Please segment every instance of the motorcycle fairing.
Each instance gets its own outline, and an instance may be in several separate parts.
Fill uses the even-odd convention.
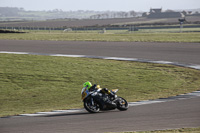
[[[83,100],[89,96],[90,94],[89,89],[88,91],[87,87],[84,87],[81,92],[82,96],[82,100]]]

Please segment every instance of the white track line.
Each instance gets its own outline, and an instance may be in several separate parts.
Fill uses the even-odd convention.
[[[40,53],[24,52],[12,52],[4,51],[0,51],[0,53],[15,54],[23,54],[38,55],[54,56],[67,57],[72,57],[87,58],[93,58],[100,59],[113,60],[128,61],[133,61],[140,62],[149,63],[164,64],[179,66],[186,67],[194,69],[200,70],[200,65],[190,64],[184,64],[176,62],[164,61],[155,61],[143,59],[131,58],[114,57],[99,56],[95,56],[81,55],[75,55],[59,54],[52,54]]]
[[[53,56],[64,57],[71,57],[88,58],[102,59],[111,60],[129,61],[132,61],[148,63],[165,64],[178,66],[190,68],[198,70],[200,70],[200,65],[194,65],[188,64],[190,65],[178,63],[177,62],[163,61],[155,61],[140,59],[134,58],[130,58],[112,57],[97,56],[79,55],[75,55],[57,54],[48,54],[40,53],[22,52],[16,52],[0,51],[0,53],[13,54],[22,54],[39,55]],[[183,94],[167,98],[162,98],[154,100],[149,100],[134,102],[129,102],[129,106],[136,106],[148,104],[159,103],[165,102],[178,100],[185,99],[193,98],[197,96],[200,96],[200,91],[194,91],[194,92],[186,94]],[[72,109],[68,110],[56,110],[49,112],[38,112],[34,114],[22,114],[18,116],[45,116],[52,115],[67,114],[81,112],[85,110],[83,109]]]

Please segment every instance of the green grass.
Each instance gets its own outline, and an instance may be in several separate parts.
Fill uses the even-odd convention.
[[[128,33],[120,34],[115,34],[109,33],[105,34],[91,33],[73,33],[75,32],[69,33],[63,33],[57,32],[59,33],[51,32],[53,33],[38,32],[34,32],[36,33],[16,34],[1,34],[0,39],[3,40],[42,40],[61,41],[106,41],[129,42],[191,42],[200,43],[200,33],[138,33],[126,34]]]
[[[168,130],[164,130],[150,131],[145,131],[141,132],[143,131],[139,132],[120,132],[123,133],[200,133],[200,128],[182,128],[180,129],[176,129]]]
[[[40,111],[48,111],[58,109],[83,108],[82,104],[80,92],[82,88],[82,84],[86,81],[99,84],[103,87],[106,87],[110,89],[114,89],[116,88],[120,89],[118,94],[123,97],[124,97],[129,101],[133,101],[162,98],[179,94],[186,93],[200,89],[200,71],[185,68],[166,65],[123,61],[105,60],[97,59],[79,58],[57,57],[30,55],[0,54],[0,116],[15,115],[25,113],[32,113]]]
[[[180,32],[180,28],[168,28],[164,29],[140,29],[139,32],[144,33],[162,33],[160,32],[167,33],[176,33]],[[200,28],[184,28],[183,27],[182,32],[200,32]]]

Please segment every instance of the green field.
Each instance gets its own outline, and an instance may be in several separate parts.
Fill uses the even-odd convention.
[[[118,94],[123,97],[124,97],[129,101],[135,101],[153,99],[162,98],[184,93],[188,93],[200,89],[200,71],[191,69],[167,65],[123,61],[105,60],[97,59],[79,58],[57,57],[30,55],[0,54],[0,116],[16,115],[26,113],[32,113],[40,111],[47,111],[59,109],[82,108],[81,94],[82,84],[86,81],[99,84],[103,87],[106,87],[110,89],[120,89]]]
[[[0,39],[7,40],[42,40],[61,41],[107,41],[126,42],[189,42],[200,43],[200,33],[196,32],[186,33],[165,33],[161,32],[147,33],[121,33],[121,31],[118,32],[120,33],[111,33],[107,32],[106,34],[101,34],[93,32],[88,32],[90,33],[84,32],[70,32],[64,33],[60,31],[49,31],[44,32],[40,31],[35,31],[37,32],[34,32],[22,34],[13,33],[9,34],[10,33],[3,34],[3,32],[0,36]]]

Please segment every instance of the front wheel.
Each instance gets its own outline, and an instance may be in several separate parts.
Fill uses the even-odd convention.
[[[84,107],[88,112],[92,113],[96,113],[100,111],[100,107],[99,104],[94,101],[90,99],[89,99],[85,101],[84,102]]]
[[[126,111],[128,108],[128,103],[124,98],[120,97],[118,97],[117,109],[121,111]]]

